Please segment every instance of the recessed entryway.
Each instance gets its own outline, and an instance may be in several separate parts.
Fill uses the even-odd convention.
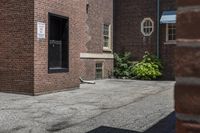
[[[48,44],[49,49],[48,56],[48,63],[49,72],[64,72],[68,71],[69,61],[68,63],[69,54],[68,50],[69,34],[68,30],[69,28],[69,21],[67,17],[62,16],[54,14],[49,13],[49,33],[48,31],[49,37],[49,46]]]

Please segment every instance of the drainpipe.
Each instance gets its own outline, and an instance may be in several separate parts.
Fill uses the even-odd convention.
[[[160,0],[157,0],[157,36],[156,49],[157,57],[160,58]]]

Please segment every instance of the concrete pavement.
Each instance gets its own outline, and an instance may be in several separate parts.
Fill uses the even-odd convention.
[[[89,132],[103,126],[124,129],[132,131],[143,132],[149,129],[172,112],[174,107],[173,96],[173,92],[174,82],[168,81],[146,81],[124,80],[116,80],[99,80],[96,85],[81,85],[80,89],[33,97],[29,96],[10,94],[0,93],[0,133],[47,133],[51,132],[66,133],[84,133]]]

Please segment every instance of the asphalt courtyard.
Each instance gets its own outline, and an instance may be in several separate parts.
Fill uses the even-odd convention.
[[[53,132],[58,133],[169,133],[173,132],[175,120],[173,94],[174,82],[170,81],[148,81],[126,80],[114,80],[97,80],[95,85],[82,84],[79,89],[34,97],[30,96],[12,94],[0,93],[0,133],[49,133]]]

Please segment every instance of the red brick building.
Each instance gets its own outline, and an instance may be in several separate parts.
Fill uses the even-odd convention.
[[[49,1],[39,0],[30,0],[26,1],[22,0],[4,0],[0,2],[0,42],[1,42],[0,47],[0,91],[5,92],[20,93],[32,95],[62,90],[69,88],[79,87],[80,53],[82,45],[85,45],[87,41],[87,36],[85,33],[87,27],[86,24],[86,1],[82,0],[63,0],[57,1],[53,0]]]
[[[1,30],[0,39],[1,43],[0,50],[0,91],[3,92],[20,93],[34,95],[56,91],[64,90],[70,88],[79,87],[80,82],[79,77],[86,79],[96,79],[107,78],[112,75],[113,67],[113,31],[113,1],[101,0],[68,0],[54,1],[34,0],[26,1],[22,0],[18,1],[9,0],[0,2],[0,32]]]
[[[113,66],[113,31],[113,0],[87,0],[86,13],[87,11],[87,27],[88,41],[84,47],[83,47],[80,55],[81,61],[81,72],[80,76],[85,79],[98,79],[107,78],[111,76],[112,76]]]
[[[173,69],[174,41],[168,41],[170,36],[173,38],[175,34],[165,35],[170,27],[165,24],[159,24],[159,48],[157,44],[158,34],[157,0],[150,1],[144,0],[114,0],[73,0],[49,1],[39,0],[21,1],[8,0],[0,2],[0,32],[1,30],[0,38],[1,42],[0,51],[0,91],[5,92],[20,93],[34,95],[56,91],[64,90],[70,88],[79,87],[80,82],[79,77],[90,80],[108,78],[112,76],[113,68],[113,52],[122,53],[120,52],[129,51],[133,53],[132,60],[140,60],[146,50],[155,54],[159,54],[164,61],[166,67],[165,74],[166,78],[173,79],[174,75]],[[176,11],[175,0],[162,0],[159,6],[160,11],[158,15],[162,16],[164,11]],[[171,30],[175,31],[173,25]]]
[[[132,60],[136,61],[140,60],[143,56],[145,51],[148,51],[153,54],[159,55],[163,62],[165,67],[164,74],[164,79],[174,79],[175,76],[174,71],[174,52],[176,33],[176,29],[175,22],[162,22],[162,19],[166,13],[170,15],[170,13],[175,16],[176,6],[176,0],[160,0],[160,4],[158,0],[150,0],[152,1],[145,0],[115,0],[114,3],[114,51],[117,53],[128,52],[132,52]]]

